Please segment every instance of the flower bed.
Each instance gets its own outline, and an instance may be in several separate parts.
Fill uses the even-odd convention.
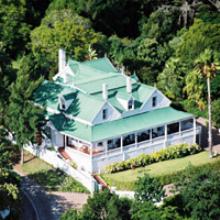
[[[138,167],[149,165],[153,163],[162,161],[167,160],[179,158],[197,153],[201,151],[201,148],[196,144],[188,145],[190,144],[178,144],[180,145],[175,145],[151,154],[142,154],[137,157],[127,160],[119,162],[117,162],[107,166],[105,169],[106,173],[113,173],[126,170],[131,169]]]

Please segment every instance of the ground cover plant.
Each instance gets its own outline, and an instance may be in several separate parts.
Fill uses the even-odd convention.
[[[113,173],[125,170],[132,169],[139,167],[141,167],[152,164],[156,162],[162,161],[179,158],[189,155],[191,155],[200,152],[202,149],[196,144],[191,144],[193,145],[187,144],[180,144],[173,146],[169,146],[168,148],[155,152],[151,154],[142,154],[134,158],[127,160],[119,162],[114,163],[106,167],[105,171],[107,172],[105,173]]]
[[[208,156],[208,152],[204,151],[197,154],[188,156],[182,158],[155,163],[147,166],[115,173],[107,174],[101,174],[101,177],[111,186],[115,186],[119,189],[126,190],[134,190],[134,186],[136,181],[137,181],[138,177],[142,177],[144,174],[148,174],[153,177],[157,178],[163,185],[172,183],[178,180],[180,176],[184,175],[188,166],[192,166],[196,172],[204,167],[213,167],[213,169],[220,169],[220,158],[218,157],[211,159]]]

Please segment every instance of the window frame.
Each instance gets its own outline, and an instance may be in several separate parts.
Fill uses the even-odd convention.
[[[108,109],[106,108],[105,107],[102,111],[102,119],[105,120],[108,118]]]
[[[133,99],[129,99],[128,102],[128,107],[127,105],[128,110],[133,110],[134,108],[134,100]]]
[[[152,107],[156,107],[157,105],[157,96],[153,96],[152,99]]]

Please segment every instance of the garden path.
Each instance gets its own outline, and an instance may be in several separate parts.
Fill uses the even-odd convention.
[[[65,211],[70,208],[75,208],[79,209],[85,204],[87,200],[89,195],[84,193],[74,193],[70,192],[66,193],[60,192],[48,192],[42,187],[23,173],[22,174],[18,168],[17,170],[15,165],[15,170],[21,177],[21,188],[24,193],[31,204],[36,213],[31,213],[37,217],[33,219],[36,220],[59,220],[61,214]],[[29,215],[33,210],[28,209],[26,214],[25,212],[23,216]]]

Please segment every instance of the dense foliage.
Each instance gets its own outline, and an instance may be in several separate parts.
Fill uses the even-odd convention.
[[[141,201],[151,201],[155,203],[156,202],[160,202],[163,198],[165,196],[165,192],[163,188],[163,184],[162,186],[161,183],[154,178],[150,177],[150,176],[146,174],[142,177],[140,177],[136,183],[135,188],[135,196],[136,200]]]
[[[12,166],[15,158],[15,154],[16,150],[15,146],[11,146],[11,143],[4,137],[8,135],[8,133],[5,129],[1,128],[0,129],[0,193],[1,197],[0,204],[0,210],[4,210],[9,208],[11,211],[11,216],[15,218],[17,218],[19,211],[20,194],[19,185],[19,179],[17,175],[12,171]]]
[[[154,153],[150,154],[142,154],[134,158],[119,162],[117,162],[107,166],[105,170],[108,173],[112,173],[135,168],[152,164],[161,161],[179,158],[197,153],[201,151],[201,149],[198,145],[194,144],[191,145],[187,144],[180,144],[178,145],[170,146],[169,148],[163,149]]]
[[[146,175],[139,179],[136,184],[136,195],[134,200],[121,199],[116,195],[106,191],[95,193],[93,197],[89,198],[88,202],[80,212],[73,209],[69,210],[61,216],[61,220],[67,220],[71,219],[82,220],[89,220],[98,219],[107,220],[114,219],[119,220],[123,219],[140,220],[144,219],[155,220],[155,219],[162,220],[176,219],[179,220],[188,220],[199,219],[214,220],[219,219],[220,215],[219,210],[220,188],[218,183],[219,183],[220,178],[218,170],[219,168],[219,163],[211,167],[209,165],[195,168],[190,166],[180,175],[178,177],[174,183],[174,188],[173,195],[169,197],[164,197],[164,192],[161,183],[156,179]],[[155,202],[160,201],[163,197],[163,203],[155,205]]]
[[[59,47],[65,48],[68,55],[77,60],[91,59],[91,50],[100,58],[106,53],[117,67],[125,66],[125,72],[129,74],[135,72],[141,81],[156,86],[169,97],[178,108],[187,110],[198,115],[207,116],[206,82],[195,73],[196,61],[207,48],[214,54],[216,66],[220,60],[220,9],[218,1],[198,0],[137,0],[133,1],[127,0],[98,1],[94,0],[0,0],[0,99],[0,128],[12,131],[20,147],[30,140],[34,141],[34,135],[41,125],[42,121],[42,111],[32,104],[30,99],[34,90],[44,78],[51,78],[57,71],[57,51]],[[220,85],[220,77],[218,69],[211,82],[211,90],[213,105],[213,121],[215,126],[220,127],[219,107]],[[152,215],[148,213],[148,219],[179,219],[178,214],[175,210],[168,208],[152,211]],[[133,219],[143,219],[146,213],[139,210],[136,214],[130,213]],[[123,167],[140,166],[142,162],[134,160]],[[203,111],[197,109],[197,95],[203,102]],[[108,206],[120,207],[118,198],[114,198]],[[122,219],[115,210],[107,219]],[[73,210],[72,215],[79,219],[81,218]],[[147,205],[145,210],[149,210],[151,206]],[[4,178],[1,171],[0,178]],[[147,158],[145,165],[149,163]],[[210,216],[218,216],[211,213]],[[0,160],[5,161],[2,156]],[[197,88],[193,87],[193,82]],[[9,201],[13,201],[12,196]],[[122,206],[128,203],[124,202]],[[102,210],[104,214],[106,210]]]

